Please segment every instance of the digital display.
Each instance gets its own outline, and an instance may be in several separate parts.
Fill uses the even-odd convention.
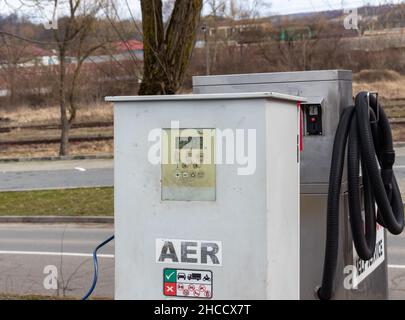
[[[177,137],[176,140],[176,149],[180,150],[185,149],[198,149],[202,150],[203,148],[203,137]]]

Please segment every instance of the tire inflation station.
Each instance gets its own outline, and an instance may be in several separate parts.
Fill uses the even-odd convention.
[[[388,298],[386,229],[397,235],[403,228],[402,201],[392,168],[395,159],[388,122],[375,93],[360,93],[353,102],[351,72],[341,70],[193,77],[193,95],[107,97],[106,101],[114,101],[115,150],[115,299],[384,299]]]

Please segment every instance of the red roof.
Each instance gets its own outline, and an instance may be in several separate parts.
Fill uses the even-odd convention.
[[[143,50],[143,43],[139,41],[135,40],[128,40],[126,41],[117,42],[116,44],[116,48],[119,52],[128,51],[136,51]]]
[[[46,50],[42,48],[35,46],[31,46],[28,51],[33,55],[36,56],[41,56],[39,57],[48,56],[52,56],[55,54],[50,50]]]

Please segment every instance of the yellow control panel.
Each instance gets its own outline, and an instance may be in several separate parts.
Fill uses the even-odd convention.
[[[162,167],[161,171],[162,177],[162,200],[195,201],[211,201],[215,200],[216,173],[215,160],[215,129],[162,129]]]

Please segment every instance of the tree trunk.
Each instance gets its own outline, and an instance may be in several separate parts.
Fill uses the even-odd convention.
[[[17,67],[17,63],[13,63],[12,67],[10,68],[9,87],[9,98],[10,106],[15,106],[16,104],[16,76],[17,70],[16,72]]]
[[[65,91],[65,78],[66,74],[65,55],[64,50],[60,50],[60,54],[59,59],[60,59],[59,66],[59,102],[60,106],[61,126],[61,137],[60,144],[59,155],[63,156],[68,154],[69,140],[69,135],[70,125],[69,120],[67,114],[66,100]]]
[[[69,136],[70,124],[66,115],[65,116],[61,116],[61,139],[60,146],[59,155],[61,156],[68,155],[69,151]],[[63,110],[62,112],[62,107],[61,110],[61,115],[62,115]],[[66,107],[64,112],[65,114],[66,112]]]
[[[162,71],[167,68],[163,65],[164,61],[163,53],[164,31],[162,11],[162,0],[141,0],[142,21],[144,46],[144,64],[143,77],[139,92],[140,95],[157,94],[164,94],[164,84],[166,81]]]
[[[195,41],[196,32],[199,24],[199,20],[202,7],[202,0],[176,0],[171,17],[165,33],[162,12],[162,0],[141,0],[144,48],[144,74],[138,95],[154,95],[175,94],[181,85],[190,60]]]

